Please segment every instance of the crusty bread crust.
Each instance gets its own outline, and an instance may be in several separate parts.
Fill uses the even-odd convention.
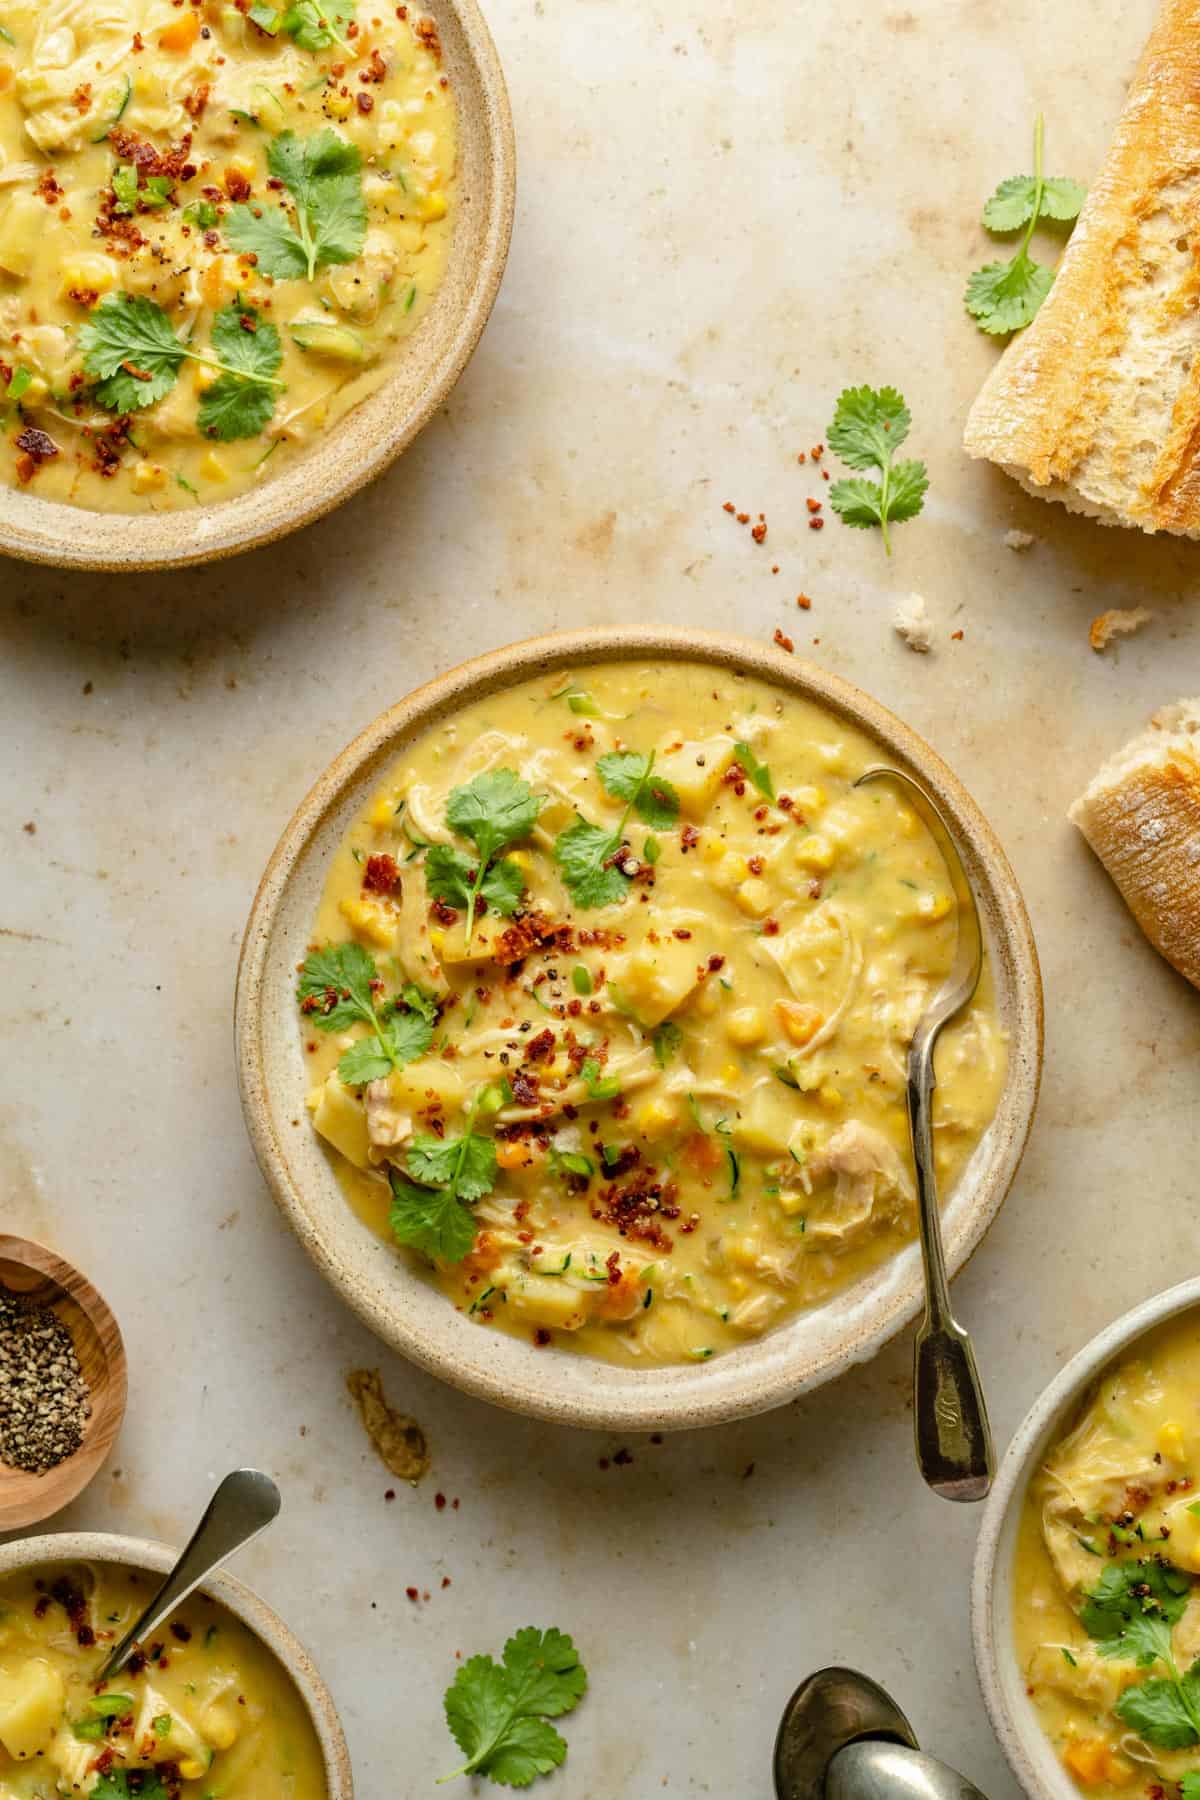
[[[1069,814],[1099,856],[1150,942],[1191,982],[1200,989],[1200,701],[1182,701],[1157,713],[1152,726],[1107,762]]]
[[[1093,184],[1049,295],[1032,324],[1013,339],[985,383],[969,415],[964,442],[969,454],[997,462],[1032,492],[1108,522],[1200,536],[1200,0],[1167,0],[1144,51],[1103,168]]]

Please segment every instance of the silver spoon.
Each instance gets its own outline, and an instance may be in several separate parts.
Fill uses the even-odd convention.
[[[868,1677],[848,1668],[828,1667],[807,1678],[788,1701],[777,1736],[774,1760],[775,1789],[778,1800],[985,1800],[980,1791],[950,1767],[920,1749],[908,1721],[887,1691]]]
[[[112,1651],[95,1679],[107,1682],[122,1670],[138,1644],[150,1636],[201,1584],[235,1552],[260,1534],[277,1517],[281,1504],[280,1492],[269,1476],[253,1469],[239,1469],[226,1476],[217,1488],[193,1536],[174,1567],[137,1620]]]
[[[952,836],[933,799],[918,781],[898,769],[879,765],[866,770],[854,785],[886,778],[902,786],[944,860],[957,903],[958,933],[954,963],[918,1023],[908,1052],[906,1095],[916,1176],[919,1228],[927,1300],[914,1349],[914,1420],[917,1460],[924,1480],[936,1494],[953,1501],[978,1501],[988,1494],[994,1473],[994,1454],[985,1401],[970,1337],[953,1316],[945,1265],[933,1151],[931,1106],[934,1083],[933,1051],[939,1032],[969,1004],[979,981],[982,962],[982,932],[974,895]]]

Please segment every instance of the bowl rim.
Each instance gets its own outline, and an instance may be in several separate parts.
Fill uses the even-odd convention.
[[[228,499],[186,510],[144,514],[101,511],[38,498],[14,488],[0,487],[0,555],[36,564],[74,570],[133,574],[216,562],[273,543],[326,516],[386,470],[405,451],[443,404],[471,359],[494,306],[507,262],[515,212],[516,148],[511,106],[497,49],[477,0],[424,0],[433,11],[453,14],[480,101],[471,113],[487,178],[479,184],[486,208],[479,253],[464,284],[458,317],[412,402],[400,408],[373,437],[364,455],[341,459],[337,449],[365,405],[380,404],[407,373],[402,361],[387,380],[355,406],[306,456],[278,478]],[[271,501],[288,489],[286,500]],[[460,137],[467,135],[460,117]]]
[[[982,1514],[973,1563],[970,1598],[972,1640],[978,1679],[992,1727],[1016,1779],[1035,1800],[1079,1800],[1079,1790],[1056,1759],[1031,1705],[1022,1701],[1024,1686],[1008,1629],[1014,1541],[1025,1491],[1038,1459],[1107,1366],[1150,1331],[1200,1304],[1200,1277],[1194,1277],[1144,1299],[1104,1327],[1068,1360],[1031,1406],[1011,1440]]]
[[[285,1623],[254,1590],[222,1569],[207,1579],[199,1590],[224,1605],[263,1643],[289,1675],[303,1701],[317,1736],[324,1762],[328,1800],[353,1800],[353,1777],[347,1744],[334,1701],[309,1652]],[[178,1560],[179,1552],[158,1541],[121,1533],[72,1530],[21,1538],[0,1544],[0,1578],[48,1563],[79,1560],[114,1563],[165,1576]]]
[[[379,715],[331,763],[302,800],[271,855],[251,907],[239,960],[235,1006],[235,1050],[244,1117],[260,1168],[277,1203],[318,1268],[375,1334],[423,1368],[462,1390],[523,1414],[595,1429],[654,1430],[717,1424],[782,1405],[871,1356],[920,1311],[923,1289],[916,1245],[908,1245],[860,1284],[880,1289],[866,1325],[802,1369],[789,1367],[778,1346],[796,1320],[709,1363],[632,1373],[588,1358],[589,1382],[560,1378],[566,1397],[547,1379],[557,1357],[571,1354],[520,1346],[528,1355],[516,1370],[502,1351],[468,1366],[464,1353],[470,1341],[432,1342],[386,1306],[317,1234],[271,1116],[261,1000],[271,954],[272,934],[294,868],[351,786],[384,754],[396,755],[403,740],[488,692],[584,662],[664,659],[734,668],[814,701],[869,736],[925,778],[949,817],[992,921],[996,960],[1010,965],[1009,1071],[986,1140],[992,1146],[966,1219],[952,1197],[947,1210],[947,1264],[953,1276],[977,1247],[1016,1175],[1036,1110],[1043,1048],[1042,988],[1036,948],[1025,904],[1003,851],[975,803],[934,750],[890,711],[840,677],[760,642],[730,634],[662,626],[602,626],[546,635],[503,646],[440,674]],[[447,1306],[447,1337],[451,1338],[459,1313]]]

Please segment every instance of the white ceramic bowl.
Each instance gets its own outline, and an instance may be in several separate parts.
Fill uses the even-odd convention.
[[[331,1696],[307,1651],[278,1617],[252,1590],[222,1571],[205,1582],[201,1591],[226,1608],[269,1649],[290,1676],[306,1707],[321,1748],[329,1800],[353,1800],[353,1781],[347,1745]],[[65,1531],[0,1544],[0,1578],[51,1563],[85,1561],[116,1564],[164,1576],[174,1565],[180,1552],[155,1542],[119,1534]]]
[[[579,631],[506,647],[443,675],[381,716],[333,762],[289,823],[260,884],[246,931],[238,980],[236,1034],[243,1109],[256,1154],[274,1195],[310,1256],[373,1330],[416,1362],[464,1390],[524,1413],[593,1428],[640,1430],[689,1428],[741,1417],[785,1403],[871,1355],[917,1313],[924,1289],[915,1243],[833,1298],[796,1316],[773,1332],[706,1363],[641,1370],[614,1366],[561,1349],[546,1349],[473,1323],[353,1214],[305,1111],[306,1072],[295,1006],[295,972],[305,955],[330,859],[384,770],[418,733],[490,692],[592,662],[637,659],[700,662],[753,675],[815,702],[873,737],[884,756],[925,781],[954,831],[979,900],[1002,1020],[1009,1034],[1009,1068],[997,1111],[943,1212],[948,1267],[954,1273],[976,1247],[1007,1191],[1021,1158],[1036,1104],[1042,1051],[1042,998],[1036,951],[1024,905],[1002,849],[967,793],[929,745],[869,697],[832,675],[759,642],[694,630],[622,627]]]
[[[1066,1431],[1088,1390],[1106,1368],[1149,1331],[1200,1304],[1200,1278],[1194,1278],[1140,1303],[1095,1337],[1067,1363],[1031,1409],[1012,1440],[983,1513],[974,1566],[971,1601],[974,1649],[979,1678],[991,1723],[1017,1779],[1034,1800],[1079,1800],[1079,1791],[1055,1755],[1028,1696],[1013,1640],[1013,1565],[1020,1514],[1026,1489],[1047,1449]]]

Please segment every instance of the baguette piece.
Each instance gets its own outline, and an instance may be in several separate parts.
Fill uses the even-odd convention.
[[[1200,111],[1200,0],[1166,0],[1138,66],[1106,160],[1089,194],[1048,296],[1031,325],[1012,340],[985,383],[969,415],[964,441],[969,454],[998,464],[1032,493],[1104,522],[1200,536]]]
[[[1152,717],[1151,728],[1135,738],[1105,764],[1069,813],[1107,869],[1151,944],[1189,981],[1200,989],[1200,701],[1199,697],[1162,708]]]

